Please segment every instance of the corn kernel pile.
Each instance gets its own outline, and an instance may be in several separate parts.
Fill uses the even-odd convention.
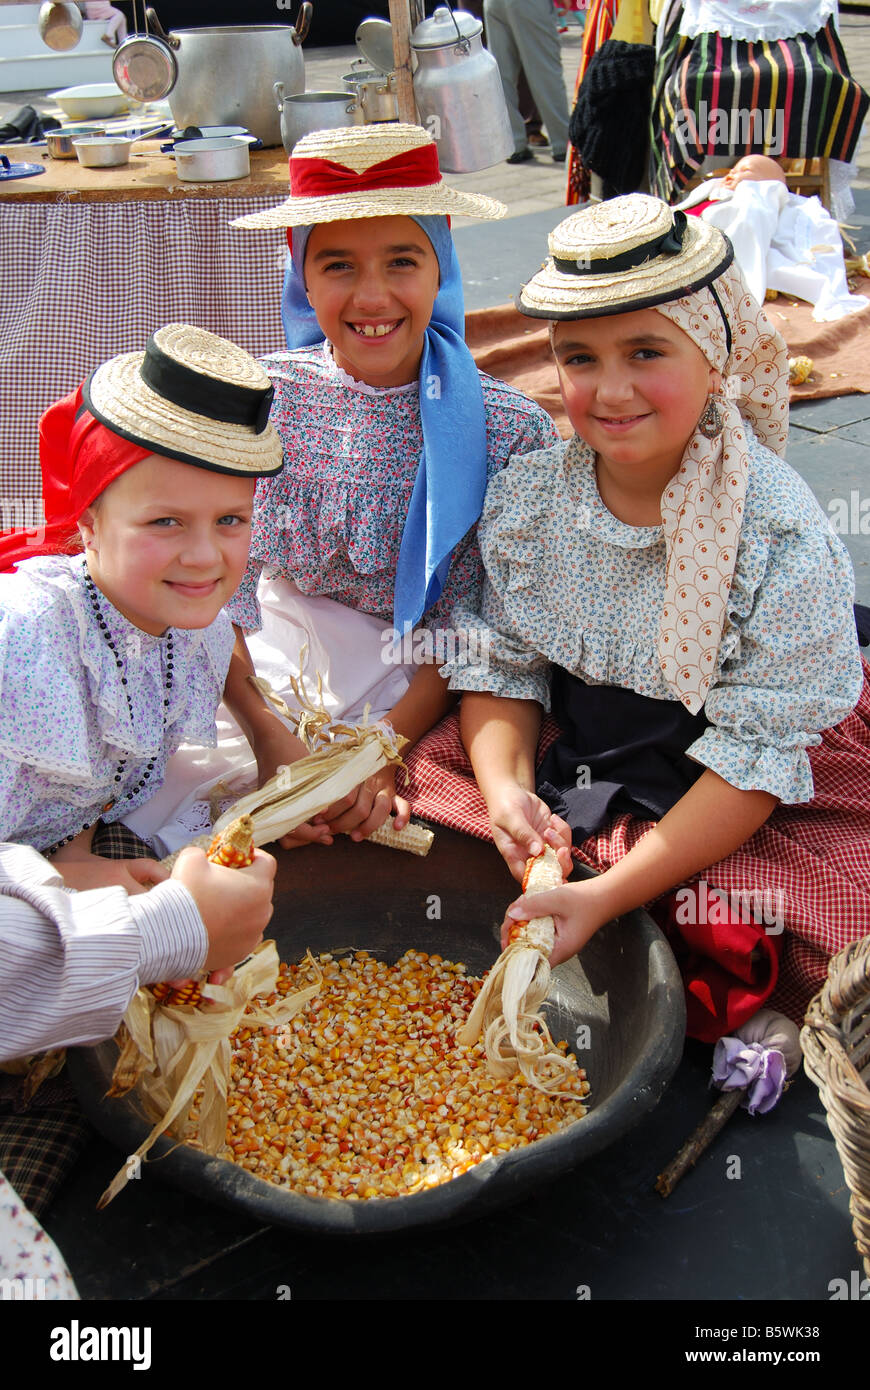
[[[392,967],[362,951],[339,959],[327,954],[318,957],[324,986],[291,1023],[278,1030],[239,1028],[231,1041],[234,1049],[228,1103],[227,1148],[224,1155],[269,1182],[310,1195],[355,1200],[411,1194],[450,1180],[484,1160],[565,1128],[586,1113],[581,1099],[590,1089],[579,1067],[566,1084],[569,1097],[546,1096],[516,1075],[499,1081],[488,1076],[482,1042],[468,1049],[454,1047],[454,1031],[465,1019],[482,982],[439,956],[409,951]],[[281,966],[275,999],[312,981],[310,965]]]

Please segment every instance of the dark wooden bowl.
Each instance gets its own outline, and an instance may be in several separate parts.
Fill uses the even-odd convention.
[[[656,1105],[680,1061],[685,1029],[684,993],[675,960],[662,935],[646,911],[635,911],[599,930],[581,955],[555,970],[546,1013],[554,1037],[570,1041],[591,1084],[590,1112],[565,1131],[481,1164],[450,1183],[405,1197],[355,1202],[301,1195],[268,1184],[229,1162],[160,1140],[149,1155],[150,1172],[205,1198],[242,1209],[261,1222],[327,1234],[375,1234],[483,1215],[576,1165],[613,1142]],[[426,859],[343,838],[330,847],[277,852],[279,861],[272,934],[282,959],[296,960],[304,953],[360,948],[392,962],[410,948],[434,951],[481,974],[498,956],[497,932],[506,906],[519,892],[494,846],[438,827],[433,848]],[[88,1118],[123,1153],[132,1153],[151,1128],[135,1099],[105,1100],[118,1049],[112,1041],[71,1053],[70,1069]],[[589,1026],[589,1050],[575,1046],[582,1025]]]

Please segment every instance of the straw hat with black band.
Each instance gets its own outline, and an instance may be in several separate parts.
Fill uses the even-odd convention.
[[[516,297],[522,313],[554,322],[598,318],[654,308],[687,335],[722,378],[721,390],[712,395],[684,451],[681,466],[661,495],[662,523],[667,552],[667,575],[658,642],[662,672],[674,695],[693,713],[703,706],[714,671],[736,562],[750,462],[747,426],[765,446],[784,456],[788,425],[787,349],[748,289],[724,234],[695,217],[687,217],[648,195],[632,194],[587,207],[564,220],[549,236],[550,257]],[[570,447],[594,465],[594,452],[576,436]]]
[[[279,473],[283,462],[280,441],[268,418],[274,390],[262,366],[243,349],[205,330],[183,324],[169,324],[156,331],[142,352],[123,354],[98,367],[82,386],[83,401],[90,414],[114,433],[157,454],[211,470],[242,476],[271,476]]]
[[[43,478],[44,536],[37,543],[33,531],[19,528],[0,536],[0,574],[26,558],[77,549],[77,519],[111,482],[152,453],[227,475],[256,478],[276,475],[284,465],[280,439],[268,419],[272,398],[272,383],[258,362],[236,345],[197,327],[173,323],[156,331],[143,351],[123,354],[101,365],[76,391],[51,405],[40,420],[40,464]]]

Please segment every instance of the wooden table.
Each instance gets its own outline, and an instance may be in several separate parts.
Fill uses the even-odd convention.
[[[20,145],[4,147],[12,162],[45,160],[46,174],[0,183],[0,264],[3,268],[3,311],[0,328],[0,526],[14,524],[17,516],[30,515],[41,490],[37,445],[38,418],[49,404],[72,390],[101,362],[121,352],[141,349],[152,332],[165,322],[187,321],[227,337],[257,356],[284,347],[280,302],[287,248],[283,231],[248,231],[230,228],[231,219],[272,206],[288,193],[287,157],[283,149],[254,151],[249,178],[217,183],[183,183],[177,177],[174,159],[160,152],[159,141],[138,144],[128,165],[114,169],[85,169],[75,160],[52,160]]]
[[[279,200],[288,193],[288,158],[283,148],[254,150],[251,155],[251,173],[249,178],[218,182],[188,183],[178,179],[174,157],[160,151],[161,140],[137,143],[128,164],[117,168],[85,168],[75,159],[50,159],[44,151],[19,145],[0,147],[0,152],[15,162],[44,163],[46,174],[0,182],[0,207],[12,203],[56,202],[65,198],[90,202],[139,201],[156,198],[162,200],[182,198],[215,199],[266,196]]]

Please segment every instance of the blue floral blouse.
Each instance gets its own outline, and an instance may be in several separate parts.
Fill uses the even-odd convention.
[[[402,534],[422,450],[422,433],[417,382],[394,388],[375,388],[354,380],[335,364],[326,343],[261,359],[276,389],[271,418],[281,437],[285,455],[284,471],[277,477],[258,481],[249,566],[226,612],[247,632],[261,627],[255,589],[264,563],[294,582],[303,593],[323,596],[385,620],[392,618],[395,577]],[[543,409],[512,387],[481,374],[487,422],[488,477],[504,467],[510,455],[548,446],[559,438],[552,422]],[[471,530],[455,549],[444,591],[424,618],[424,626],[436,626],[448,617],[459,597],[475,603],[484,577],[475,533]]]
[[[593,454],[576,439],[516,459],[489,484],[478,532],[487,577],[478,611],[462,608],[454,617],[462,633],[457,658],[441,670],[455,690],[486,691],[505,697],[535,700],[548,710],[550,666],[556,663],[589,684],[623,687],[656,699],[676,699],[662,677],[656,644],[665,588],[666,550],[661,526],[633,527],[612,516],[598,494]],[[762,789],[791,804],[812,799],[814,785],[806,749],[819,742],[819,732],[840,722],[856,705],[863,681],[853,611],[854,578],[848,554],[800,475],[750,434],[750,471],[740,543],[716,673],[703,709],[711,724],[686,752],[740,790]]]
[[[116,821],[147,800],[162,783],[167,759],[184,741],[216,746],[215,713],[220,700],[233,647],[233,628],[223,612],[207,629],[172,629],[173,673],[164,723],[167,638],[147,635],[124,618],[102,594],[99,607],[123,664],[121,670],[99,627],[83,581],[84,557],[46,556],[22,562],[14,574],[0,576],[0,841],[24,842],[42,850],[99,819]],[[115,782],[119,761],[127,755],[121,782]],[[132,724],[125,690],[132,704]]]

